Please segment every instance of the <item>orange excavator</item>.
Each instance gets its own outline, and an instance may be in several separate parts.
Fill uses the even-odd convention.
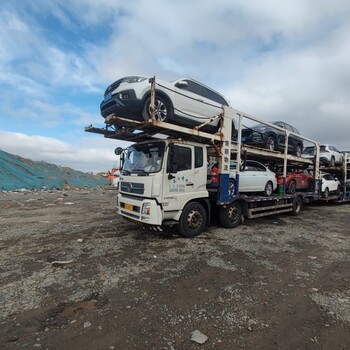
[[[112,169],[113,170],[108,170],[106,174],[106,176],[111,183],[112,183],[116,176],[115,174],[119,171],[119,168],[114,166]]]

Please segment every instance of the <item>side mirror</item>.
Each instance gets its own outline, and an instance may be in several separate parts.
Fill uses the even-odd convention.
[[[123,153],[124,149],[120,147],[117,147],[114,151],[114,153],[118,156],[119,156]]]
[[[183,88],[188,87],[188,83],[185,81],[182,80],[178,82],[174,85],[179,88]]]

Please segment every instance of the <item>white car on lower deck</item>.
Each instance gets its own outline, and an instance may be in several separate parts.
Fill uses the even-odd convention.
[[[270,170],[262,164],[256,161],[248,160],[242,165],[239,175],[239,192],[262,192],[266,196],[270,196],[277,187],[277,181],[276,174]],[[230,161],[230,193],[234,193],[235,188],[236,170],[236,161]]]
[[[326,198],[331,194],[339,194],[341,189],[341,184],[339,180],[332,175],[328,173],[321,173],[321,180],[322,182],[321,187],[322,197]]]

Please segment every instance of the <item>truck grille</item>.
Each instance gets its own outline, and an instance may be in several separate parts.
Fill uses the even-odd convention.
[[[125,182],[121,182],[120,189],[121,192],[131,193],[136,194],[143,195],[144,193],[144,184],[140,183]]]

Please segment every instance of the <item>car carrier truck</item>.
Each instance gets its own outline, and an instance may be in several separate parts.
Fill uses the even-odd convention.
[[[213,212],[217,213],[220,225],[227,228],[233,228],[239,225],[244,218],[255,218],[273,214],[290,213],[297,216],[300,212],[303,202],[308,202],[320,198],[319,164],[318,159],[319,146],[317,142],[298,135],[294,135],[313,144],[316,151],[314,160],[305,159],[288,153],[288,147],[281,153],[245,145],[241,141],[243,119],[247,119],[273,127],[278,128],[277,126],[263,121],[227,106],[223,106],[222,113],[214,118],[220,118],[221,127],[217,133],[211,134],[201,131],[206,123],[191,129],[165,122],[157,121],[152,113],[155,93],[152,89],[152,95],[150,119],[144,122],[133,121],[113,115],[106,117],[106,128],[85,127],[85,131],[102,134],[107,138],[134,142],[126,151],[118,147],[115,154],[120,155],[122,167],[117,198],[117,212],[125,218],[157,231],[162,231],[169,227],[176,226],[181,234],[188,237],[199,235],[211,222]],[[308,191],[286,194],[284,185],[270,196],[241,194],[239,190],[240,166],[246,158],[267,162],[278,162],[284,165],[283,175],[285,179],[287,164],[300,164],[313,167],[314,178]],[[213,158],[218,159],[218,171],[215,186],[208,180],[208,160]],[[230,190],[230,162],[233,158],[237,162],[234,191]],[[285,144],[287,147],[291,131],[280,128],[285,134]],[[233,134],[237,135],[233,140]]]

